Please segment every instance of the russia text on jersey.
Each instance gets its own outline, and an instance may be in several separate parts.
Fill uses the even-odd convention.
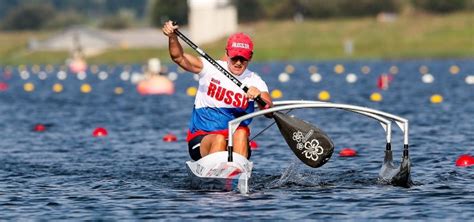
[[[219,101],[221,101],[225,103],[226,104],[234,106],[245,110],[249,104],[246,96],[242,93],[237,93],[217,85],[212,82],[210,82],[207,93],[207,95]]]

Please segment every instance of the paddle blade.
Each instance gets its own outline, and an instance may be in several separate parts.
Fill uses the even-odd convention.
[[[323,131],[309,123],[304,121],[280,112],[275,112],[273,115],[275,120],[282,135],[291,149],[299,159],[307,165],[316,168],[322,166],[329,160],[332,155],[334,148],[333,142],[331,140]]]

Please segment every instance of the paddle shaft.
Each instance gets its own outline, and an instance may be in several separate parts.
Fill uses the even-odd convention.
[[[235,84],[242,89],[246,94],[248,90],[249,90],[247,86],[243,85],[240,81],[219,64],[212,58],[195,44],[177,29],[174,30],[174,31],[176,35],[180,38],[185,42],[199,54],[203,57],[223,74]],[[228,146],[228,161],[231,162],[233,161],[233,148],[232,144]],[[260,95],[259,95],[254,99],[260,106],[265,107],[267,106],[266,102],[261,99]]]

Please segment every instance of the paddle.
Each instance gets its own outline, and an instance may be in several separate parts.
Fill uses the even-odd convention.
[[[334,148],[332,141],[323,131],[312,125],[304,121],[280,112],[274,112],[273,117],[278,126],[282,135],[293,152],[302,162],[312,167],[319,167],[325,164],[330,158],[333,152]],[[248,92],[248,87],[244,85],[236,78],[207,54],[184,35],[179,30],[175,29],[176,35],[180,38],[228,78],[246,93]],[[259,96],[254,99],[261,107],[268,108],[267,104]],[[232,162],[232,146],[228,146],[229,157],[228,161]]]

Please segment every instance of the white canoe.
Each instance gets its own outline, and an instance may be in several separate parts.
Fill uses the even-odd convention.
[[[243,156],[233,152],[233,162],[228,162],[228,151],[223,151],[221,152],[217,152],[206,156],[197,161],[187,161],[186,163],[188,167],[188,172],[191,179],[191,185],[193,188],[209,190],[219,190],[230,191],[237,190],[241,193],[247,194],[250,191],[248,186],[253,166],[253,163]]]

